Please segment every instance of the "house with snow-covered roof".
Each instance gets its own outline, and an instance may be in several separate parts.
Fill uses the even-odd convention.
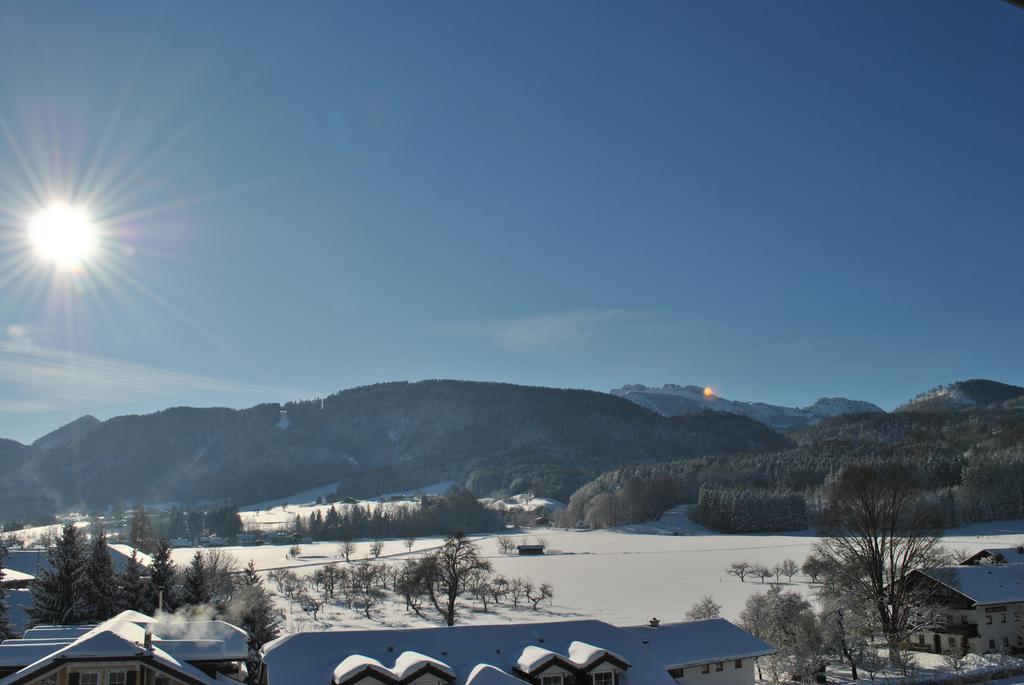
[[[86,626],[39,626],[28,630],[22,638],[3,641],[0,645],[0,685],[210,685],[223,684],[224,679],[243,681],[246,675],[244,662],[248,656],[247,635],[241,629],[221,621],[161,621],[129,610],[101,624]]]
[[[704,643],[709,659],[749,660],[750,668],[732,669],[727,677],[706,675],[707,685],[752,685],[753,677],[752,660],[775,649],[728,623],[699,626],[691,631],[673,631],[669,624],[661,637],[649,637],[640,628],[620,628],[594,619],[548,623],[460,626],[445,628],[299,633],[281,637],[264,646],[260,685],[299,685],[313,682],[334,685],[617,685],[673,685],[680,681],[670,673],[670,666],[699,664],[698,649],[676,642],[677,638],[690,639],[702,632],[714,631],[719,644]]]
[[[755,680],[755,661],[759,657],[775,653],[776,648],[721,617],[677,623],[665,624],[653,620],[648,624],[627,629],[638,635],[647,649],[651,651],[677,683],[693,683],[697,685],[748,685]]]
[[[1014,564],[1024,564],[1024,544],[1019,546],[1006,548],[986,548],[977,552],[960,563],[963,565]]]
[[[949,566],[913,573],[910,579],[912,583],[923,584],[937,607],[934,624],[929,630],[919,631],[910,637],[910,647],[942,654],[991,653],[1016,654],[1024,652],[1024,633],[1020,622],[1024,615],[1024,564],[982,564]]]

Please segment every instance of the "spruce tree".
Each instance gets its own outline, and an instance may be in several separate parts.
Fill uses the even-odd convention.
[[[93,622],[101,622],[116,614],[117,582],[110,553],[104,532],[99,531],[88,546],[85,567],[83,589],[84,611],[84,619]]]
[[[183,573],[181,592],[181,605],[198,605],[210,603],[210,594],[206,574],[206,567],[201,550],[197,550],[192,560]]]
[[[251,681],[259,674],[259,650],[264,645],[278,636],[281,619],[280,613],[274,606],[272,600],[254,566],[254,562],[250,560],[240,576],[238,592],[238,597],[243,608],[240,618],[240,625],[248,634],[249,657],[247,666]]]
[[[117,590],[116,599],[117,611],[132,610],[148,614],[152,613],[153,607],[150,603],[151,593],[148,580],[144,575],[144,568],[138,560],[137,551],[133,549],[131,558],[127,562],[125,566],[117,575]]]
[[[9,621],[8,614],[7,591],[4,585],[0,582],[0,640],[14,637],[14,633]],[[7,553],[6,548],[0,545],[0,579],[1,581],[4,573],[4,565],[5,557]]]
[[[156,610],[162,607],[163,611],[173,611],[176,601],[175,585],[177,580],[178,572],[171,558],[171,549],[166,539],[159,539],[150,569],[150,581],[147,586],[150,593],[149,604]]]
[[[30,625],[52,624],[57,625],[72,625],[86,621],[88,609],[85,600],[84,558],[81,537],[73,525],[69,523],[64,526],[60,536],[49,552],[48,556],[52,569],[46,569],[39,573],[31,585],[33,605],[28,611]]]

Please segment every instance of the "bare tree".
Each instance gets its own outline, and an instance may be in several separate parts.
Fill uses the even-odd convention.
[[[498,536],[497,541],[500,553],[507,555],[511,555],[516,549],[516,543],[514,539],[508,536]]]
[[[734,563],[726,570],[727,574],[736,577],[742,581],[740,582],[745,582],[745,577],[751,573],[752,567],[748,562],[740,562]]]
[[[384,541],[377,539],[371,544],[370,549],[371,554],[375,558],[379,558],[383,550],[384,546]]]
[[[805,560],[801,567],[801,571],[805,576],[809,577],[812,583],[817,583],[819,577],[825,573],[826,569],[826,562],[819,557],[812,553]]]
[[[407,551],[407,553],[411,553],[411,551],[416,541],[416,536],[407,536],[403,542],[405,547]]]
[[[716,602],[711,595],[704,595],[698,602],[694,603],[686,613],[687,620],[698,620],[715,618],[719,617],[722,606]]]
[[[447,539],[441,548],[421,561],[424,568],[427,593],[432,603],[447,625],[451,626],[455,624],[459,597],[467,591],[469,580],[477,573],[491,570],[491,564],[480,557],[477,545],[462,535],[458,534]]]
[[[322,600],[310,595],[304,594],[298,597],[301,609],[311,615],[314,621],[318,621],[318,614],[324,604]]]
[[[788,558],[780,563],[777,568],[781,573],[787,577],[788,582],[792,582],[792,578],[799,570],[799,566],[795,560]]]
[[[337,548],[337,555],[344,558],[345,562],[350,562],[352,556],[356,550],[356,546],[351,538],[345,538]]]
[[[824,561],[830,590],[851,602],[873,607],[888,645],[890,657],[894,662],[900,659],[900,644],[912,634],[934,623],[936,612],[929,610],[935,599],[933,583],[917,582],[916,573],[940,566],[945,555],[940,545],[941,519],[938,511],[921,497],[917,484],[920,480],[910,468],[899,464],[848,467],[832,485],[822,528],[823,539],[815,545],[813,554]]]
[[[509,594],[512,599],[513,604],[513,608],[518,608],[520,601],[526,596],[527,582],[521,578],[515,578],[510,582],[509,589]]]
[[[537,611],[540,603],[545,600],[552,601],[554,592],[552,586],[547,583],[543,583],[534,589],[531,585],[527,592],[527,598],[532,604],[532,610]]]
[[[751,568],[751,575],[759,577],[762,584],[765,582],[765,579],[772,576],[773,572],[772,570],[762,565],[758,564]]]

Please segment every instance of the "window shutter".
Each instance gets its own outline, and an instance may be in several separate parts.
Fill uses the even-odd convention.
[[[126,685],[136,685],[137,679],[137,673],[134,669],[127,672],[126,681]]]
[[[76,672],[69,674],[69,685],[79,685],[80,674]]]

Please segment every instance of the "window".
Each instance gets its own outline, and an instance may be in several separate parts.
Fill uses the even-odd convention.
[[[925,644],[925,638],[923,634],[918,634],[917,636],[918,644],[923,645]]]
[[[1006,613],[1002,613],[1001,616],[1001,623],[1006,623]]]
[[[79,676],[79,685],[99,685],[99,672],[83,672],[78,674]]]
[[[107,685],[126,685],[127,681],[127,675],[126,671],[110,671],[107,676]]]
[[[995,649],[995,641],[994,639],[990,639],[989,642],[989,648],[991,649]]]
[[[170,680],[168,676],[159,674],[155,678],[154,685],[170,685]]]
[[[953,635],[948,638],[948,643],[950,648],[952,648],[956,646],[956,639]]]
[[[1003,643],[1003,647],[1009,647],[1009,638],[1007,637],[1003,637],[1002,639]]]
[[[563,685],[563,675],[548,675],[546,676],[542,676],[540,681],[540,685]]]
[[[717,671],[715,672],[719,672],[724,670],[724,662],[717,662],[715,670]]]
[[[966,614],[962,614],[961,617],[961,622],[964,626],[968,624],[968,618]]]
[[[986,623],[990,625],[993,623],[991,614],[987,614],[986,617]]]
[[[741,669],[742,667],[742,659],[735,659],[734,662],[734,668],[737,669]]]
[[[614,685],[614,674],[610,671],[603,671],[601,672],[597,672],[593,674],[593,685]]]
[[[685,668],[672,668],[668,669],[668,673],[672,678],[676,679],[685,678]]]
[[[710,664],[703,664],[702,667],[702,674],[706,674],[710,673]]]

